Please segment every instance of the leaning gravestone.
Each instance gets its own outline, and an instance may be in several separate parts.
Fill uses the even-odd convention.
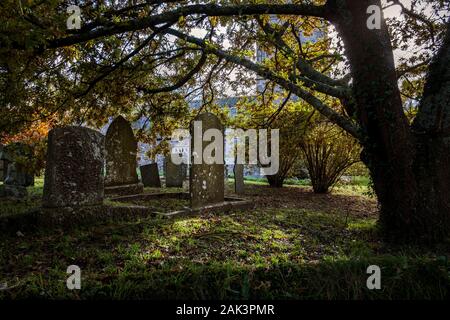
[[[48,142],[47,159],[45,173],[43,201],[43,206],[51,208],[56,207],[75,207],[97,205],[102,205],[104,196],[104,178],[103,174],[104,160],[104,137],[100,132],[83,127],[70,127],[56,128],[50,131],[48,137]]]
[[[235,192],[237,194],[242,194],[244,191],[244,165],[242,164],[235,164],[234,166]]]
[[[204,113],[197,116],[191,126],[191,163],[190,186],[191,208],[199,208],[207,205],[224,202],[224,142],[223,137],[224,129],[222,124],[218,118],[212,113]],[[209,129],[218,129],[214,132],[220,133],[220,136],[214,136],[213,141],[202,141],[208,139],[202,139],[205,133]],[[195,130],[194,125],[201,123],[201,131],[199,127]],[[210,143],[217,146],[221,148],[211,147]]]
[[[171,161],[171,156],[169,156],[165,158],[165,162],[164,163],[166,187],[175,187],[179,188],[183,187],[183,182],[186,176],[187,166],[183,163],[179,165],[175,164]]]
[[[105,143],[106,149],[106,166],[105,189],[105,194],[115,194],[126,195],[143,193],[143,184],[139,182],[138,176],[136,170],[137,142],[133,133],[130,123],[121,116],[119,116],[112,122],[107,131]]]
[[[161,188],[161,182],[160,180],[158,167],[157,163],[152,163],[150,164],[141,166],[140,169],[142,181],[144,187],[148,187]]]

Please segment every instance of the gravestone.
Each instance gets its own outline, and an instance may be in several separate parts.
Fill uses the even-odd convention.
[[[141,166],[140,169],[142,181],[144,187],[148,187],[161,188],[161,182],[160,180],[158,167],[157,163],[152,163],[150,164]]]
[[[242,164],[235,164],[234,169],[234,179],[235,193],[238,194],[242,194],[244,191],[244,165]]]
[[[191,161],[190,188],[191,208],[198,208],[212,204],[219,203],[224,201],[224,142],[223,137],[224,129],[219,119],[213,113],[204,113],[197,116],[191,126]],[[220,141],[216,141],[221,147],[221,151],[214,148],[215,152],[210,154],[222,158],[218,163],[207,163],[211,160],[204,157],[204,150],[211,147],[208,146],[215,141],[203,141],[202,137],[208,129],[217,129],[221,134]],[[201,122],[201,131],[194,129],[195,122]],[[201,132],[201,137],[197,136]],[[221,154],[216,154],[216,152],[221,152]]]
[[[102,205],[104,196],[104,177],[103,173],[105,152],[104,147],[104,137],[100,132],[83,127],[70,127],[56,128],[50,131],[48,135],[48,146],[44,185],[43,206],[51,208],[58,207],[75,207],[97,205]]]
[[[171,156],[167,156],[169,157],[166,157],[164,163],[166,187],[175,187],[179,188],[183,187],[183,182],[186,176],[187,169],[187,165],[183,163],[179,165],[174,164],[171,160]]]
[[[107,131],[105,140],[106,154],[106,166],[105,189],[105,194],[115,194],[126,195],[143,193],[143,184],[139,182],[138,176],[136,170],[137,142],[133,133],[130,123],[121,116],[119,116],[112,122]]]

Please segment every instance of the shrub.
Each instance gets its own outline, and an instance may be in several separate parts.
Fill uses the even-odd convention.
[[[313,188],[315,193],[326,193],[336,184],[347,168],[360,161],[359,158],[360,148],[357,142],[354,138],[327,122],[323,122],[314,127],[305,137],[301,142],[300,145],[311,180]]]

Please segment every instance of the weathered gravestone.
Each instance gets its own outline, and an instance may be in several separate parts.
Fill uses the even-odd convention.
[[[235,164],[234,167],[234,179],[235,193],[238,194],[242,194],[244,191],[244,165],[242,164]]]
[[[99,132],[83,127],[65,127],[63,128],[56,128],[50,131],[48,137],[48,142],[47,159],[45,173],[43,201],[43,207],[75,207],[97,205],[102,205],[104,196],[104,177],[103,173],[104,163],[104,136]]]
[[[107,131],[105,143],[106,149],[106,166],[105,189],[105,194],[115,194],[126,195],[143,193],[143,184],[139,182],[138,176],[136,170],[137,142],[133,133],[130,123],[121,116],[119,116],[112,122]]]
[[[183,187],[183,182],[186,176],[187,170],[187,165],[183,163],[178,165],[173,163],[171,160],[171,156],[167,156],[169,157],[166,157],[164,162],[165,176],[165,183],[166,187],[175,187],[179,188]]]
[[[197,116],[191,125],[191,162],[190,187],[191,209],[199,208],[211,204],[219,203],[224,201],[224,142],[223,137],[224,129],[222,124],[218,118],[212,113],[204,113]],[[210,136],[203,137],[207,131]]]
[[[157,163],[152,163],[150,164],[141,166],[140,169],[141,174],[142,182],[145,187],[150,187],[161,188],[161,182],[160,180],[158,167]]]

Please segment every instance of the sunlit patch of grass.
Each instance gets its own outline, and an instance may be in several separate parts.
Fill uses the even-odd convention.
[[[27,188],[28,194],[31,197],[41,197],[43,193],[44,181],[44,177],[36,177],[35,180],[34,186],[31,186]]]
[[[187,191],[183,188],[177,188],[173,187],[169,188],[161,188],[145,187],[144,189],[144,193],[172,193],[185,192]]]
[[[181,220],[175,221],[173,224],[171,229],[180,235],[193,235],[193,234],[198,232],[203,229],[207,228],[208,224],[208,222],[209,221],[196,218],[190,218],[192,219]]]
[[[367,186],[361,185],[337,185],[333,187],[332,192],[333,194],[342,195],[358,196],[363,197],[367,197],[366,194],[369,190]]]
[[[368,218],[370,219],[359,219],[354,221],[350,221],[347,226],[348,230],[363,231],[372,231],[376,229],[376,224],[377,220],[376,219],[372,219]]]

